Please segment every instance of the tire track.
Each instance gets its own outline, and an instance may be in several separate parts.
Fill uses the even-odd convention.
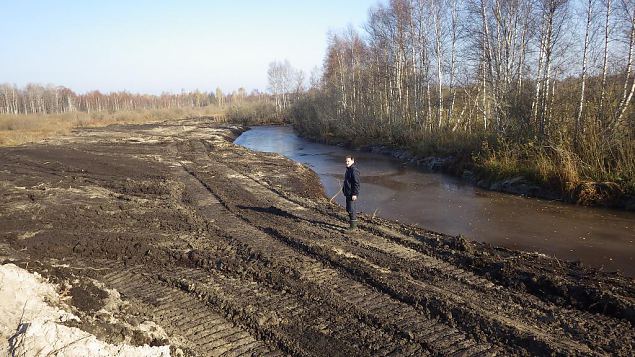
[[[134,299],[146,305],[152,311],[152,319],[163,327],[169,335],[174,337],[177,341],[201,356],[216,356],[225,355],[229,356],[252,355],[279,355],[279,351],[254,337],[249,331],[222,316],[196,297],[170,286],[150,277],[142,266],[132,269],[116,270],[103,276],[102,281],[109,287],[116,288],[124,297]]]
[[[225,313],[244,319],[243,323],[248,324],[262,335],[272,336],[291,353],[297,355],[356,355],[381,356],[377,350],[378,346],[386,347],[392,352],[397,352],[401,355],[428,355],[418,344],[389,335],[346,314],[335,310],[323,302],[308,301],[288,292],[275,290],[256,282],[229,278],[216,271],[203,273],[186,269],[178,269],[169,275],[163,276],[163,280],[190,293],[205,297],[208,302],[223,309]],[[321,345],[322,349],[316,350],[315,345]],[[307,342],[300,345],[297,341]],[[348,347],[355,346],[355,350]]]

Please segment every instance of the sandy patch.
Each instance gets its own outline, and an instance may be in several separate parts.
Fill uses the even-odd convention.
[[[95,336],[77,328],[65,326],[63,322],[71,320],[79,320],[79,318],[63,309],[65,305],[60,296],[53,285],[44,281],[38,273],[33,274],[12,264],[0,265],[0,335],[3,341],[0,347],[0,355],[31,356],[170,356],[169,346],[152,347],[146,346],[137,347],[124,344],[118,345],[109,344],[99,340]]]

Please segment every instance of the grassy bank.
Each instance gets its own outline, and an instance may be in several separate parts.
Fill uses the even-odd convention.
[[[259,100],[257,101],[246,101],[233,104],[226,109],[224,113],[228,121],[234,123],[238,123],[246,125],[284,124],[287,116],[277,112],[274,104],[269,101],[263,100]]]

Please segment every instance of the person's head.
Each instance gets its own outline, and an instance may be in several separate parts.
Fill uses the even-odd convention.
[[[347,156],[346,157],[346,167],[349,167],[354,164],[355,160],[354,162],[354,157],[350,155],[349,155]]]

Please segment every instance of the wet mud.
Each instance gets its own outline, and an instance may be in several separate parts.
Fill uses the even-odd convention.
[[[294,356],[551,355],[634,355],[635,291],[633,279],[538,255],[503,249],[362,214],[358,230],[347,234],[346,214],[341,207],[329,203],[314,172],[281,156],[253,152],[230,143],[244,128],[201,120],[181,120],[149,125],[82,129],[69,136],[34,145],[0,149],[0,262],[11,262],[49,278],[64,291],[81,320],[80,327],[107,341],[172,346],[175,352],[195,356]],[[166,332],[152,337],[136,333],[137,327],[150,321]],[[103,313],[106,306],[121,322],[113,326]]]

